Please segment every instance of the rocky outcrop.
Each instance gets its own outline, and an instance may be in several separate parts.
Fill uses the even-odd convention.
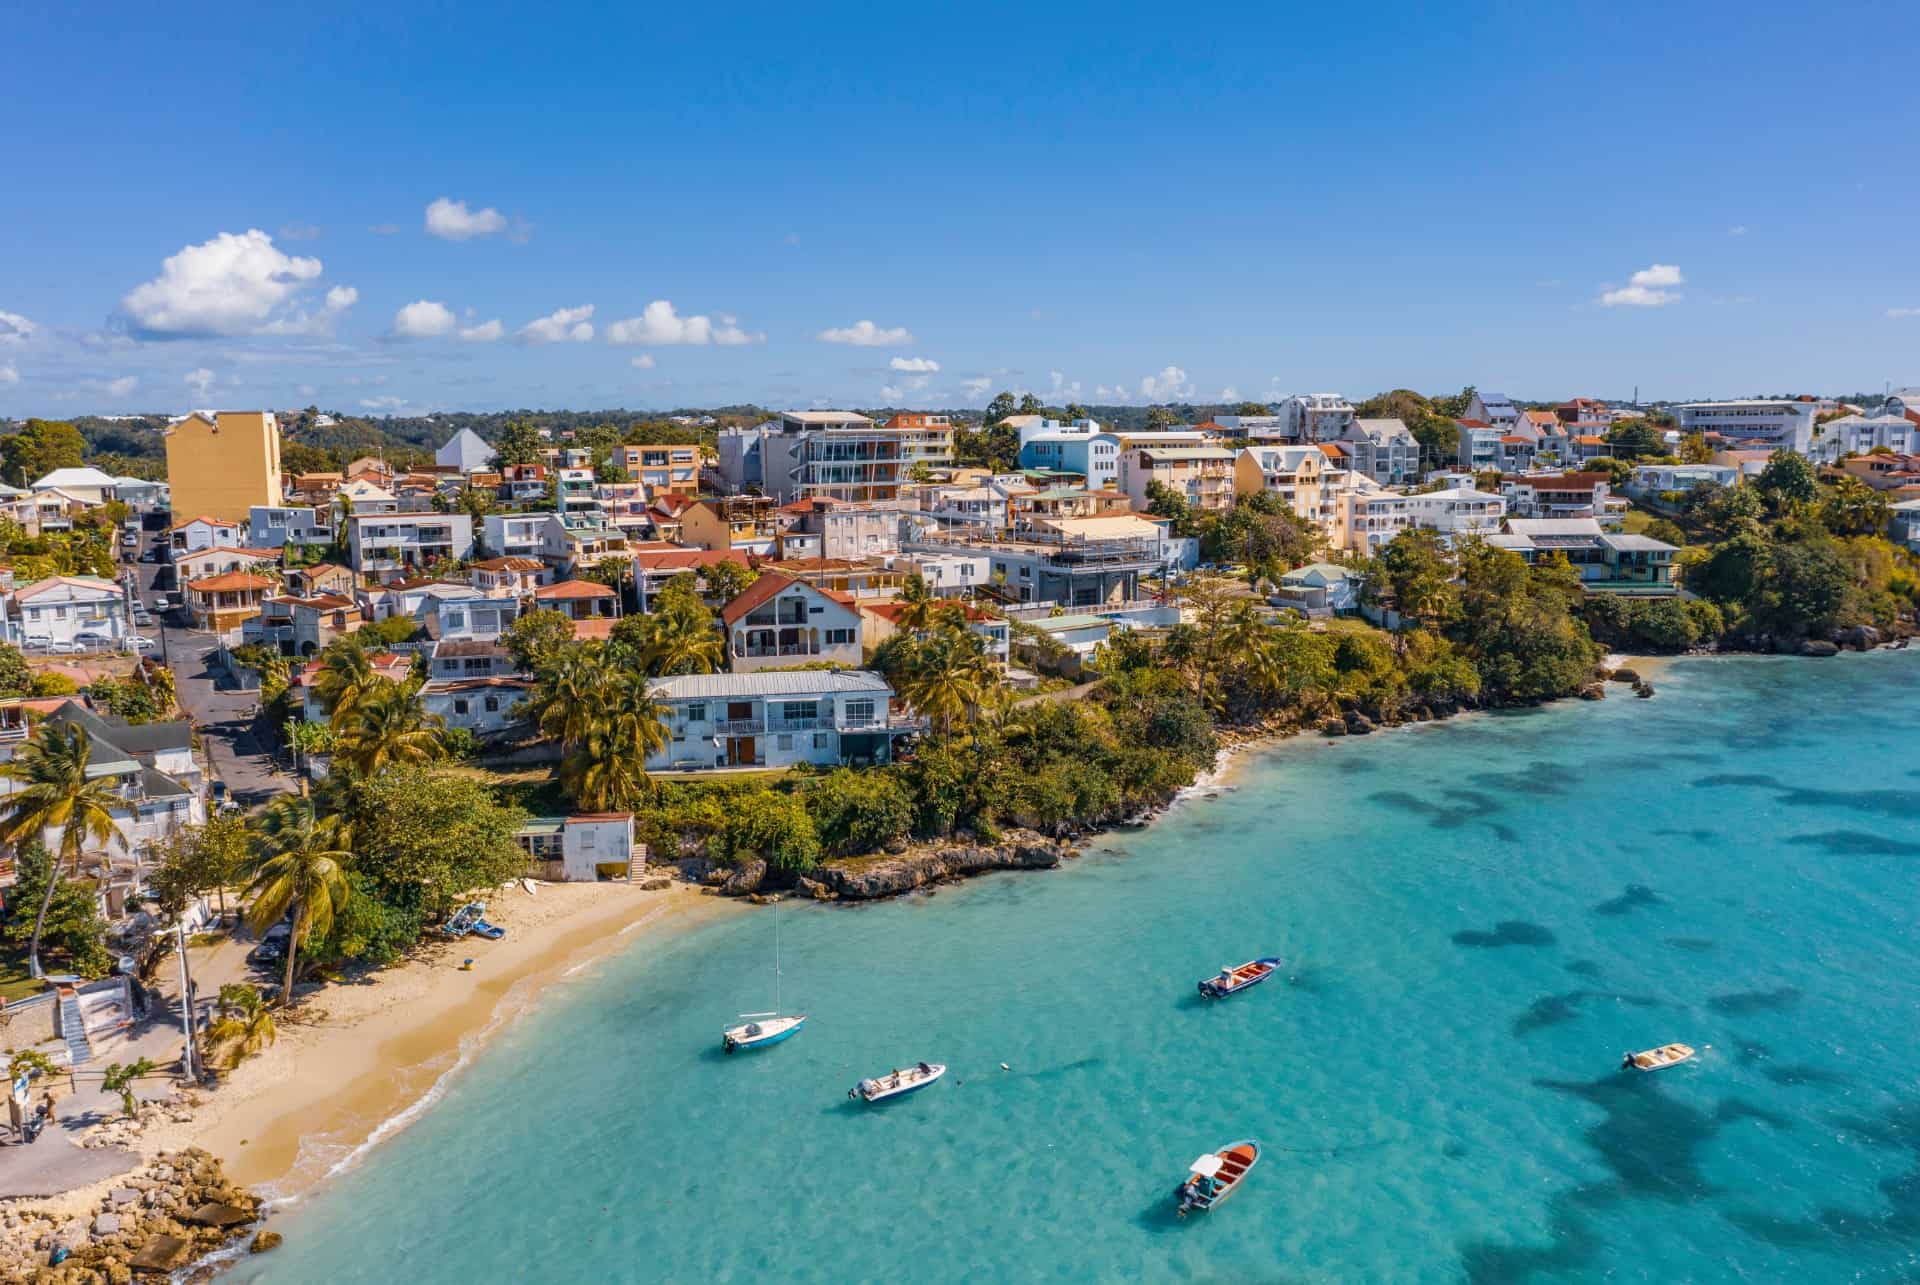
[[[1839,646],[1865,651],[1878,646],[1884,641],[1884,636],[1879,629],[1871,625],[1861,624],[1834,633],[1831,637],[1831,641]]]
[[[803,876],[798,879],[797,884],[800,891],[816,901],[831,901],[837,899],[837,893],[826,884],[814,879]]]
[[[1329,717],[1320,724],[1320,731],[1324,736],[1335,737],[1347,736],[1348,732],[1347,725],[1343,719],[1336,717]]]
[[[1810,657],[1831,657],[1837,655],[1840,649],[1837,644],[1829,641],[1814,639],[1808,639],[1801,643],[1799,648],[1800,654]]]
[[[745,896],[759,891],[767,872],[767,863],[761,858],[748,858],[730,869],[716,872],[726,874],[719,886],[723,895],[734,896]]]
[[[821,887],[842,900],[864,900],[894,896],[948,880],[997,870],[1053,868],[1072,852],[1067,846],[1034,834],[1017,834],[996,845],[960,845],[903,854],[835,860],[823,864],[814,873],[818,877],[801,882],[818,900],[810,885]]]
[[[1638,672],[1630,668],[1622,667],[1612,671],[1609,677],[1613,681],[1631,685],[1638,685],[1642,680]]]
[[[1579,689],[1578,695],[1580,699],[1592,701],[1605,700],[1605,689],[1603,684],[1596,682],[1584,686]]]
[[[54,1283],[127,1282],[136,1270],[169,1270],[202,1257],[245,1235],[260,1215],[260,1201],[229,1182],[217,1159],[202,1149],[165,1153],[103,1195],[91,1217],[58,1217],[29,1208],[8,1208],[0,1213],[0,1280]],[[68,1251],[57,1267],[49,1262],[57,1249]]]
[[[1376,730],[1376,723],[1365,714],[1357,710],[1348,710],[1345,715],[1345,726],[1348,735],[1364,735],[1369,734]]]

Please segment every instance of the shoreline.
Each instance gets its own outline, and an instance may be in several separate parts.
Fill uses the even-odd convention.
[[[417,1119],[441,1097],[452,1077],[473,1060],[498,1033],[532,1010],[552,987],[637,942],[656,942],[730,914],[724,900],[677,882],[664,892],[645,892],[629,884],[541,884],[536,894],[495,892],[490,915],[509,930],[499,943],[439,943],[361,983],[335,983],[306,997],[298,1022],[286,1022],[273,1046],[244,1063],[200,1103],[189,1123],[157,1123],[134,1144],[144,1155],[197,1145],[219,1157],[234,1182],[264,1197],[269,1217],[291,1207]],[[476,966],[469,972],[458,967],[469,951]]]

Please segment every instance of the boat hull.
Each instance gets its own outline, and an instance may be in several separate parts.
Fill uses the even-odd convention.
[[[736,1028],[723,1033],[723,1050],[729,1054],[739,1051],[751,1051],[765,1048],[783,1042],[799,1032],[807,1019],[804,1015],[780,1029],[767,1031],[757,1036],[746,1035],[744,1028]]]
[[[1210,1195],[1196,1195],[1191,1179],[1180,1184],[1175,1190],[1176,1212],[1182,1219],[1190,1212],[1208,1212],[1222,1204],[1238,1190],[1257,1163],[1261,1153],[1261,1146],[1257,1140],[1244,1139],[1230,1144],[1213,1153],[1223,1159],[1233,1158],[1236,1167],[1229,1181]]]
[[[871,1104],[875,1104],[900,1098],[924,1089],[943,1077],[947,1069],[944,1064],[930,1064],[930,1072],[902,1082],[897,1085],[890,1085],[882,1079],[867,1080],[849,1091],[848,1097]]]
[[[1251,988],[1267,980],[1278,972],[1282,961],[1280,957],[1261,957],[1232,969],[1233,981],[1224,981],[1218,976],[1201,980],[1197,985],[1198,993],[1205,998],[1225,998]]]

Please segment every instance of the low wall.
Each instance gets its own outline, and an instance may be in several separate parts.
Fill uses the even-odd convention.
[[[56,1037],[55,1025],[57,1009],[53,992],[49,990],[29,998],[0,1004],[0,1047],[15,1049],[27,1048]]]

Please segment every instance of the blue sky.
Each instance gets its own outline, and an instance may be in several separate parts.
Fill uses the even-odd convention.
[[[8,16],[12,112],[0,215],[0,415],[309,404],[355,412],[707,404],[979,406],[997,388],[1031,389],[1057,403],[1478,387],[1524,396],[1695,396],[1920,384],[1920,106],[1880,61],[1912,23],[1902,5],[1239,6],[604,6],[392,3],[348,15],[329,6],[18,6]]]

